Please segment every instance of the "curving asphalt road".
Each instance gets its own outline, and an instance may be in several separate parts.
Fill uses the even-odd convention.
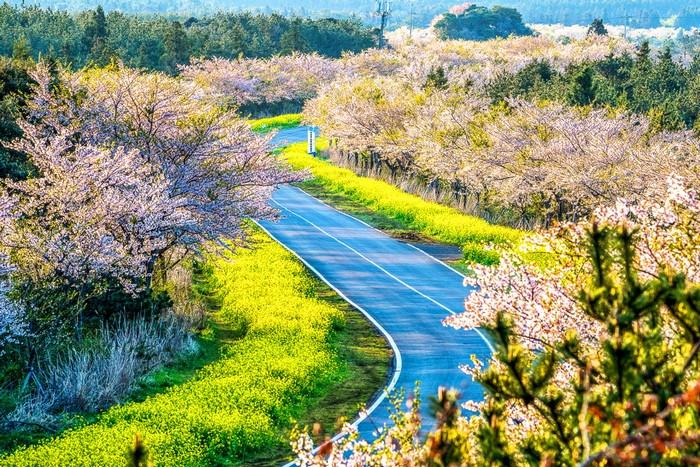
[[[482,388],[459,369],[459,364],[468,363],[471,353],[486,362],[490,353],[489,343],[477,332],[465,332],[442,326],[442,320],[451,313],[461,312],[465,296],[470,292],[463,285],[463,276],[443,263],[415,247],[396,240],[362,222],[327,205],[294,186],[282,186],[275,191],[272,202],[282,213],[278,222],[259,222],[271,236],[296,255],[322,279],[367,316],[386,336],[394,351],[394,370],[387,387],[393,391],[404,389],[408,395],[412,393],[417,381],[421,382],[422,398],[435,394],[440,385],[459,389],[465,399],[481,400],[483,396]],[[368,408],[368,416],[357,420],[356,425],[364,438],[369,440],[376,436],[377,428],[389,423],[389,400],[383,394]],[[272,142],[285,143],[306,139],[305,130],[294,129],[280,132]],[[430,428],[433,422],[427,411],[428,404],[424,404],[426,428]]]

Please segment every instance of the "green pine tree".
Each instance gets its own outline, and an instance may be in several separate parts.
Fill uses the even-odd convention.
[[[630,465],[658,465],[663,454],[677,448],[677,459],[697,457],[700,448],[693,440],[700,427],[700,385],[698,381],[700,341],[700,287],[687,283],[683,273],[667,270],[652,278],[641,279],[636,271],[635,232],[624,228],[593,224],[589,231],[590,268],[585,289],[581,291],[578,299],[587,316],[603,325],[608,332],[597,353],[583,352],[577,336],[570,332],[561,342],[538,353],[526,349],[514,334],[511,319],[501,314],[488,330],[496,350],[495,357],[500,364],[491,366],[478,378],[489,397],[478,432],[484,465],[516,465],[520,458],[530,465],[617,465],[622,454],[638,460]],[[510,440],[504,436],[506,424],[502,408],[515,402],[540,415],[541,423],[536,434]],[[569,397],[554,376],[558,367],[565,363],[573,367],[573,395]],[[668,333],[669,326],[675,330],[673,334]]]
[[[301,30],[302,21],[298,18],[292,19],[292,21],[288,30],[281,36],[280,43],[280,54],[287,55],[296,52],[306,52],[310,49],[308,43],[302,35]]]
[[[12,58],[24,61],[32,59],[32,49],[30,44],[26,36],[22,35],[13,43],[12,50]]]
[[[582,65],[571,77],[567,97],[568,104],[582,106],[590,105],[594,103],[596,96],[596,87],[594,81],[594,69],[589,65]]]
[[[171,73],[177,72],[177,66],[188,62],[189,56],[189,44],[186,32],[182,25],[179,21],[172,21],[166,31],[164,39],[164,53],[161,59],[161,68]]]
[[[591,23],[587,32],[587,35],[592,35],[605,36],[609,34],[601,18],[596,18]]]

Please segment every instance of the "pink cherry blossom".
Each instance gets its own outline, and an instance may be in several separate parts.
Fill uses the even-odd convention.
[[[321,83],[332,81],[342,70],[341,64],[337,61],[314,54],[302,54],[297,53],[287,56],[277,56],[267,59],[248,59],[228,60],[219,58],[196,60],[181,69],[182,76],[202,89],[207,98],[216,98],[237,105],[243,105],[251,103],[274,103],[284,101],[302,101],[314,96]]]
[[[54,92],[46,66],[40,64],[32,75],[37,83],[27,118],[19,122],[25,135],[10,146],[26,153],[39,171],[39,176],[21,182],[8,181],[0,199],[3,207],[1,221],[4,234],[0,246],[18,267],[48,275],[57,273],[73,282],[82,283],[108,276],[118,278],[128,290],[150,276],[158,259],[172,250],[198,251],[205,242],[242,239],[244,232],[242,225],[246,218],[268,218],[276,214],[267,202],[276,184],[300,179],[280,165],[269,152],[268,139],[252,133],[246,122],[229,112],[197,99],[194,86],[160,74],[148,74],[119,67],[111,70],[91,71],[62,77],[63,93]]]

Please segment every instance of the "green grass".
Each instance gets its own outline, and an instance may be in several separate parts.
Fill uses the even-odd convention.
[[[349,211],[376,227],[388,230],[399,236],[417,235],[426,239],[461,246],[467,261],[491,265],[498,261],[498,252],[491,247],[510,248],[520,243],[526,233],[516,229],[491,224],[478,217],[467,215],[453,208],[427,201],[415,195],[409,194],[386,182],[357,175],[350,170],[338,167],[324,160],[307,155],[304,143],[290,145],[279,153],[294,169],[308,169],[315,178],[303,185],[314,194],[319,194],[341,209]],[[328,143],[319,138],[318,149],[323,150]]]
[[[185,382],[194,377],[199,369],[221,357],[222,347],[230,343],[225,334],[225,324],[219,322],[215,319],[208,319],[204,329],[197,331],[195,337],[197,344],[196,352],[179,356],[173,361],[137,379],[126,398],[122,402],[140,402],[171,387]],[[99,420],[98,414],[85,412],[79,413],[66,412],[54,422],[51,431],[40,425],[26,425],[19,430],[0,432],[0,457],[4,454],[18,448],[41,442],[69,429],[90,424]],[[3,392],[0,396],[2,400],[2,413],[8,413],[13,409],[18,397],[17,390]],[[195,292],[191,299],[205,301],[209,298]],[[202,280],[201,274],[195,274],[194,278],[197,283]],[[211,310],[216,306],[209,302]]]
[[[208,327],[201,335],[197,336],[197,352],[181,356],[173,362],[146,375],[138,380],[125,402],[140,402],[171,387],[185,382],[193,377],[199,369],[219,358],[222,346],[227,343],[220,334],[220,325],[211,319]],[[22,430],[0,433],[0,454],[9,452],[20,447],[26,446],[40,442],[50,438],[56,434],[41,428],[40,426],[25,426]],[[66,413],[59,422],[57,432],[62,432],[73,427],[86,425],[98,421],[99,415],[92,413]]]
[[[296,127],[301,124],[302,118],[302,114],[285,114],[280,116],[251,120],[250,119],[249,123],[253,131],[261,133],[265,133],[273,130]]]
[[[390,354],[384,342],[360,316],[307,271],[293,256],[266,236],[256,231],[253,236],[255,247],[240,250],[227,260],[212,260],[212,279],[208,286],[216,295],[221,308],[215,315],[218,339],[225,343],[217,360],[206,365],[181,383],[165,375],[159,377],[168,388],[157,394],[145,392],[142,399],[111,408],[99,415],[94,423],[68,431],[52,440],[18,450],[0,460],[1,465],[123,465],[126,452],[136,433],[140,433],[155,465],[241,465],[277,463],[288,454],[287,439],[289,429],[296,423],[323,422],[330,433],[337,418],[355,416],[358,405],[386,383]]]
[[[308,193],[344,212],[349,214],[385,232],[395,238],[405,240],[430,242],[436,240],[425,236],[409,228],[398,219],[390,217],[381,212],[370,209],[367,205],[363,204],[355,199],[348,196],[341,192],[328,190],[326,185],[319,178],[314,178],[301,183],[303,189]]]

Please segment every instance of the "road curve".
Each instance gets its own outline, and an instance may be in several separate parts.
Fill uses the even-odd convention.
[[[281,211],[281,219],[275,222],[265,221],[259,223],[272,237],[299,257],[304,263],[348,301],[363,312],[387,338],[394,351],[394,369],[387,386],[392,391],[405,390],[407,395],[412,393],[416,382],[420,381],[422,398],[436,394],[439,386],[458,388],[464,400],[482,400],[483,390],[458,368],[468,361],[471,354],[487,362],[491,349],[482,335],[475,331],[466,332],[443,326],[442,321],[448,314],[461,312],[468,289],[463,286],[463,276],[448,266],[415,247],[392,238],[364,223],[325,204],[296,187],[282,186],[275,191],[271,203]],[[356,424],[363,438],[370,440],[376,436],[377,428],[389,423],[389,400],[382,394],[369,408],[367,416],[358,418]],[[288,143],[305,138],[305,132],[298,128],[279,133],[274,142]],[[430,428],[434,421],[427,411],[428,404],[423,404],[426,428]]]

